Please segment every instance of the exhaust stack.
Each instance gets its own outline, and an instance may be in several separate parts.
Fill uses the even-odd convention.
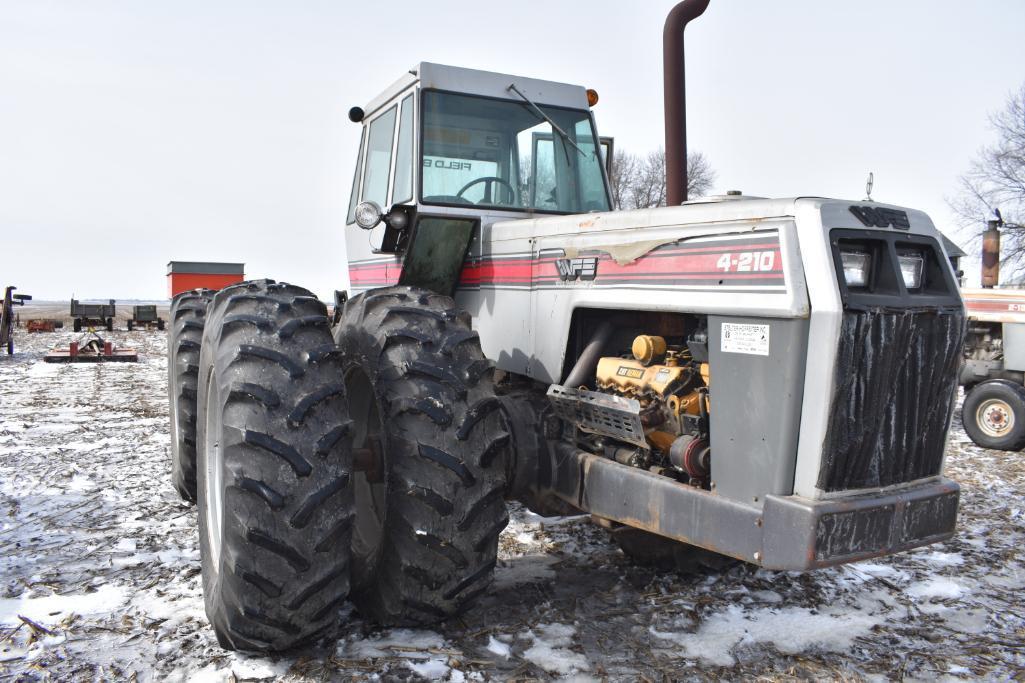
[[[1000,233],[998,220],[989,220],[986,229],[983,233],[981,263],[981,287],[986,288],[993,288],[999,285],[1000,253]]]
[[[683,0],[672,9],[666,19],[663,36],[664,58],[664,85],[665,153],[667,205],[672,206],[685,202],[688,197],[685,72],[684,33],[687,24],[705,11],[710,0]]]

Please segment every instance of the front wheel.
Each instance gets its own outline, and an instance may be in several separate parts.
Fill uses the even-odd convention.
[[[347,302],[334,335],[342,352],[357,471],[354,479],[355,515],[353,538],[353,601],[363,614],[388,625],[415,625],[436,622],[465,610],[490,584],[496,562],[499,535],[509,520],[504,501],[509,434],[502,418],[492,382],[492,365],[483,355],[477,334],[470,329],[469,316],[457,310],[451,298],[418,289],[395,287],[364,293]]]
[[[965,431],[975,444],[986,448],[1001,450],[1016,451],[1025,448],[1025,387],[1007,380],[988,380],[977,385],[970,390],[964,400],[962,408],[962,420]]]
[[[330,634],[337,624],[339,609],[348,596],[352,507],[350,422],[347,416],[341,362],[329,330],[325,306],[307,290],[269,280],[232,285],[215,295],[210,305],[200,355],[197,438],[200,550],[206,613],[223,648],[252,651],[282,651]]]

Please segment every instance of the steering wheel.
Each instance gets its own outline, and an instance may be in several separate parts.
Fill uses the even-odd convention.
[[[511,184],[501,178],[493,176],[488,176],[475,179],[462,187],[455,195],[461,199],[465,199],[462,195],[470,188],[481,183],[485,184],[484,195],[480,203],[488,204],[497,203],[492,197],[492,188],[493,184],[499,184],[508,190],[510,198],[509,205],[516,205],[516,191]]]

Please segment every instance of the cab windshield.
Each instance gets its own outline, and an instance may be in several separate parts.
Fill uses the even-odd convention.
[[[610,210],[602,170],[603,161],[588,111],[538,105],[561,131],[555,129],[526,102],[509,101],[424,90],[422,104],[423,135],[422,152],[422,201],[427,204],[478,205],[511,210],[532,210],[561,213],[578,213]]]

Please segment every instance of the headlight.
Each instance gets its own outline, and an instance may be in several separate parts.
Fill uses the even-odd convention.
[[[904,283],[907,289],[911,290],[920,288],[922,284],[922,277],[924,262],[924,258],[921,252],[904,252],[898,254],[898,260]]]
[[[865,287],[868,285],[871,263],[870,255],[866,252],[856,251],[841,251],[840,254],[845,280],[848,287]]]
[[[382,210],[380,206],[372,201],[365,201],[358,204],[355,211],[355,221],[359,227],[366,230],[370,230],[380,223],[382,216]]]

